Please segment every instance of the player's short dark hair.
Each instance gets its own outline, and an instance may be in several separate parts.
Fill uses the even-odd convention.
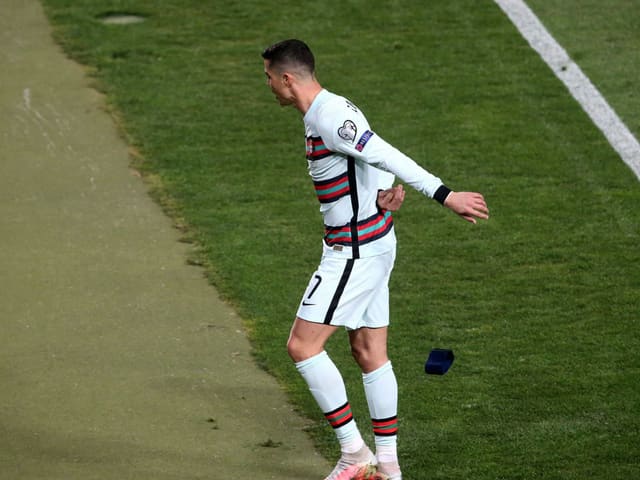
[[[286,67],[301,67],[309,73],[313,74],[315,70],[315,60],[313,54],[307,44],[300,40],[294,39],[290,39],[278,42],[265,49],[262,53],[262,58],[270,62],[270,67],[276,69],[280,70]]]

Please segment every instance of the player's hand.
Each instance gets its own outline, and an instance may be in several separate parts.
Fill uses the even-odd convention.
[[[452,192],[447,197],[444,203],[444,205],[469,222],[476,224],[478,219],[489,219],[489,210],[483,196],[479,193],[473,192]]]
[[[378,191],[377,204],[379,208],[391,211],[397,211],[403,203],[405,195],[405,192],[402,185],[400,184],[396,186],[379,192]]]

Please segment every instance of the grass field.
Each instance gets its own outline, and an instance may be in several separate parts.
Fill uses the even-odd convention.
[[[306,169],[301,119],[294,110],[280,110],[265,85],[260,51],[271,42],[288,37],[303,37],[316,52],[319,80],[328,88],[349,97],[365,111],[375,131],[442,178],[453,188],[483,191],[491,207],[492,219],[473,228],[413,191],[395,218],[400,247],[392,287],[391,355],[400,386],[400,450],[406,479],[633,479],[640,474],[640,366],[637,321],[640,292],[640,218],[638,182],[562,86],[492,1],[426,2],[303,2],[98,1],[44,0],[46,10],[67,53],[88,67],[98,89],[104,91],[153,193],[200,252],[189,260],[203,265],[210,279],[243,316],[259,362],[282,382],[295,405],[315,422],[309,430],[323,454],[337,455],[332,435],[287,357],[284,345],[300,294],[319,259],[322,224]],[[593,2],[530,2],[558,39],[577,60],[637,135],[640,127],[634,82],[640,69],[630,46],[637,38],[639,14],[632,9],[614,23],[609,18],[631,4],[615,0],[604,16]],[[359,425],[369,424],[359,374],[350,360],[345,335],[336,335],[328,349],[344,372]],[[422,370],[427,353],[435,346],[454,348],[457,360],[449,375],[427,379]],[[134,25],[103,25],[98,18],[109,10],[146,14],[147,21]]]

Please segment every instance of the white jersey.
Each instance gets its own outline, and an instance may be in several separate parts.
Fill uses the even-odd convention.
[[[366,118],[358,108],[346,99],[323,89],[316,97],[304,118],[308,166],[321,207],[325,227],[324,246],[325,255],[355,258],[374,256],[394,249],[396,242],[391,212],[379,209],[376,202],[379,190],[391,187],[396,175],[409,185],[431,198],[443,184],[441,180],[428,172],[411,159],[372,132]]]

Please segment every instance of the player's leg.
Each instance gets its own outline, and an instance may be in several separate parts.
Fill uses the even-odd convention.
[[[397,452],[397,442],[398,422],[397,418],[398,390],[396,379],[391,363],[387,357],[387,328],[370,329],[362,328],[349,333],[354,357],[361,367],[364,387],[372,423],[376,448],[376,455],[379,471],[389,476],[393,480],[401,480],[401,475]]]
[[[386,474],[393,480],[401,480],[401,475],[397,452],[397,438],[398,424],[397,419],[398,389],[395,375],[387,355],[387,326],[389,322],[389,301],[388,282],[393,262],[393,255],[386,260],[391,262],[384,279],[379,282],[375,293],[364,314],[364,327],[350,332],[352,352],[363,373],[363,382],[372,422],[376,446],[376,454],[379,470]]]
[[[324,351],[324,346],[328,340],[339,327],[303,320],[297,316],[292,326],[287,344],[287,350],[289,355],[294,362],[299,362],[310,358]]]
[[[389,360],[387,354],[387,344],[388,328],[386,327],[370,328],[365,327],[349,331],[349,337],[352,355],[360,367],[363,373],[372,372],[384,364]]]
[[[352,414],[343,379],[338,369],[324,350],[324,345],[331,335],[336,331],[337,327],[310,322],[297,317],[294,322],[287,345],[289,354],[294,361],[297,369],[305,380],[314,398],[323,412],[328,422],[333,428],[340,445],[342,454],[341,458],[327,480],[337,479],[342,472],[352,465],[360,465],[369,463],[375,459],[369,448],[365,445]]]

